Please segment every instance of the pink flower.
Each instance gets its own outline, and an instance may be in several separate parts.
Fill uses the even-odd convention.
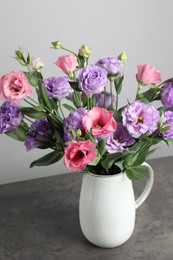
[[[80,171],[84,170],[86,166],[94,160],[97,155],[97,153],[95,150],[95,146],[90,140],[86,140],[88,141],[72,142],[65,148],[64,163],[67,167],[68,168],[73,171]]]
[[[144,85],[156,84],[160,82],[161,80],[161,75],[160,71],[158,71],[155,67],[151,67],[153,66],[146,64],[142,64],[144,65],[139,65],[137,66],[138,70],[138,73],[136,74],[136,78],[138,82],[138,83],[142,83]]]
[[[84,128],[86,132],[90,132],[91,127],[92,128],[92,132],[94,136],[94,137],[103,136],[110,136],[110,133],[115,131],[117,126],[117,124],[113,117],[113,112],[107,110],[103,108],[97,107],[93,107],[88,113],[88,114],[83,117],[82,123]]]
[[[64,73],[68,73],[74,71],[77,65],[78,65],[77,58],[75,55],[63,55],[65,56],[60,56],[55,63],[55,65],[61,69]]]
[[[32,88],[23,72],[19,72],[13,71],[5,75],[0,78],[0,99],[6,100],[11,102],[18,103],[22,100],[27,96],[31,94],[32,90]]]

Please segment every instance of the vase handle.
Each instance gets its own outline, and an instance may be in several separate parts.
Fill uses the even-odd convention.
[[[147,198],[151,191],[153,185],[154,179],[154,173],[152,167],[147,163],[145,162],[141,165],[147,167],[149,171],[149,179],[147,179],[147,182],[145,187],[142,193],[136,201],[135,203],[136,205],[136,207],[135,205],[136,209],[143,204],[143,203]]]

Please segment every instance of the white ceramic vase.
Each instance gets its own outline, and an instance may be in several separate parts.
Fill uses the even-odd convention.
[[[150,177],[147,181],[144,190],[137,200],[135,201],[133,188],[131,180],[127,177],[125,173],[120,173],[120,174],[104,176],[102,175],[96,175],[89,173],[84,174],[81,189],[79,204],[79,213],[80,225],[83,233],[86,238],[92,243],[97,246],[105,248],[111,248],[119,246],[128,240],[132,234],[134,229],[135,221],[135,215],[136,210],[145,200],[148,196],[152,188],[154,179],[154,173],[150,165],[143,163],[144,166],[147,167],[150,173]]]

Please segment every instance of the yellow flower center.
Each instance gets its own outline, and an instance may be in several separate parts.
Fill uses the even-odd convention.
[[[136,124],[144,123],[143,122],[143,116],[141,114],[139,117],[138,115],[138,120]]]

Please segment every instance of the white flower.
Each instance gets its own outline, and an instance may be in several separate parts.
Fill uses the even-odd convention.
[[[44,65],[40,58],[38,56],[37,58],[33,58],[30,64],[30,68],[33,72],[34,70],[40,72],[41,70],[44,66]]]

